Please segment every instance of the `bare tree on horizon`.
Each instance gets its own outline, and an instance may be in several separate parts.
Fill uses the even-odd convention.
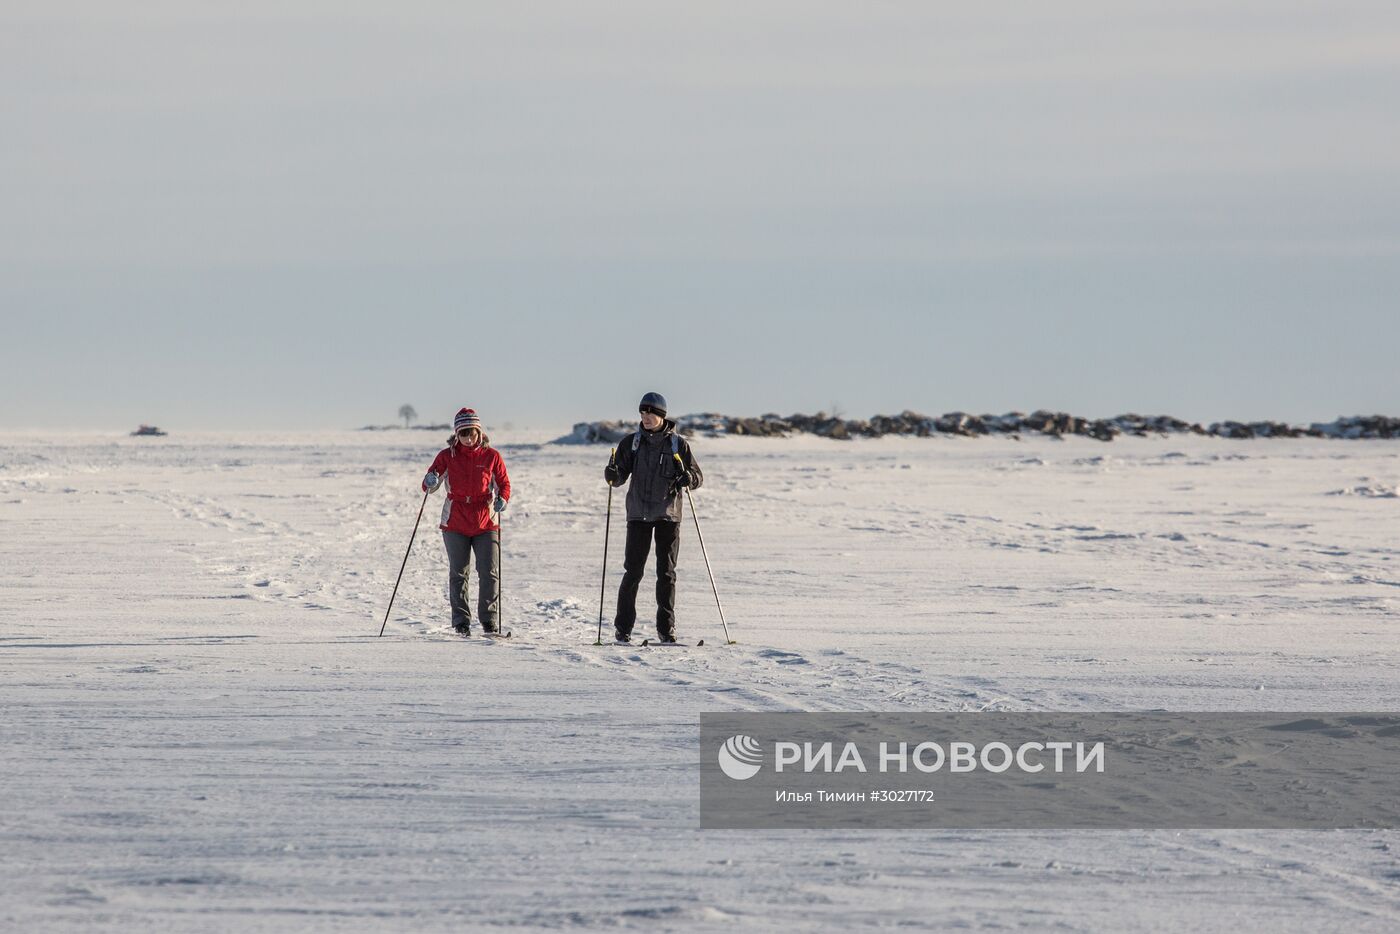
[[[397,415],[405,421],[405,428],[409,427],[411,421],[417,418],[418,414],[412,405],[406,404],[400,406]]]

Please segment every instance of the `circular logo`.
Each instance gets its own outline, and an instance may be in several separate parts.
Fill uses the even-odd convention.
[[[747,780],[759,772],[762,762],[762,748],[759,742],[747,735],[740,734],[731,737],[719,748],[718,761],[721,769],[728,778],[735,780]]]

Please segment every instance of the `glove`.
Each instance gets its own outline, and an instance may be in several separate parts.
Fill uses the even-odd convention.
[[[688,470],[682,469],[680,473],[675,477],[671,485],[670,493],[672,496],[677,495],[684,489],[689,489],[691,484],[692,478]]]
[[[620,481],[620,475],[618,469],[614,463],[610,463],[604,470],[604,476],[606,481],[612,486],[617,486]]]
[[[441,478],[435,473],[430,471],[425,475],[422,486],[423,490],[428,493],[436,492],[441,482]]]
[[[508,501],[499,496],[497,496],[494,501],[494,511],[498,514],[503,513],[508,505]]]

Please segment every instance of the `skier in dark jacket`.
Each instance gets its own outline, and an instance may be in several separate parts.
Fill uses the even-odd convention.
[[[657,548],[657,634],[662,642],[675,642],[675,586],[683,489],[698,489],[704,479],[688,443],[676,433],[676,423],[666,418],[667,402],[659,393],[648,392],[638,405],[642,423],[636,433],[620,442],[615,457],[604,470],[606,482],[615,487],[630,482],[626,499],[627,531],[623,579],[619,590],[614,632],[618,641],[629,641],[636,617],[636,598],[653,538]]]

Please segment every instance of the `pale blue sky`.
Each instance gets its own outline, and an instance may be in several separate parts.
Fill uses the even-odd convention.
[[[1098,416],[1134,409],[1199,419],[1272,417],[1303,421],[1359,412],[1400,414],[1400,118],[1400,7],[1388,2],[738,3],[471,4],[310,2],[86,4],[13,0],[0,8],[0,278],[2,427],[346,427],[391,420],[400,402],[438,420],[469,403],[488,419],[547,426],[630,412],[641,391],[660,388],[678,411],[785,412],[840,405],[850,413],[1057,408]]]

